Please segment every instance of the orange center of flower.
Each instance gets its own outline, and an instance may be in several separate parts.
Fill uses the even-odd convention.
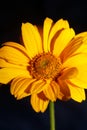
[[[31,60],[30,65],[30,72],[33,77],[38,79],[43,78],[43,79],[54,78],[59,75],[59,73],[61,68],[61,64],[60,60],[56,58],[56,57],[49,53],[43,53],[45,54],[41,54],[36,56]]]

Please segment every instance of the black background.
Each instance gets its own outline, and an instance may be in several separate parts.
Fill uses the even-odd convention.
[[[44,0],[38,1],[40,0],[18,1],[7,1],[3,0],[0,4],[0,45],[4,42],[8,41],[12,41],[19,42],[19,38],[21,29],[21,23],[24,22],[30,22],[34,24],[41,25],[45,17],[49,17],[53,19],[55,21],[54,22],[61,18],[67,19],[69,21],[71,28],[72,26],[75,30],[77,34],[83,31],[87,31],[87,5],[86,0],[72,0],[74,1],[66,0]],[[49,130],[49,109],[47,109],[45,113],[37,113],[33,111],[29,102],[29,97],[26,98],[18,101],[11,95],[9,89],[9,85],[3,85],[0,89],[0,130]],[[72,100],[65,102],[57,100],[55,104],[55,110],[56,126],[56,130],[86,130],[87,128],[87,101],[82,102],[81,104],[76,102]]]

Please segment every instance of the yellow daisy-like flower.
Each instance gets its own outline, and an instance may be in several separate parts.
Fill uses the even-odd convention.
[[[13,42],[8,42],[4,43],[2,47],[0,49],[0,83],[7,84],[7,83],[11,83],[10,90],[12,95],[14,95],[17,99],[21,99],[28,96],[32,96],[31,97],[30,101],[33,108],[36,112],[44,112],[46,109],[49,103],[49,101],[55,101],[58,99],[63,100],[67,100],[72,99],[76,101],[80,102],[85,99],[85,89],[87,89],[87,32],[83,32],[79,34],[76,35],[74,30],[73,29],[69,27],[69,24],[67,20],[60,19],[55,23],[53,23],[53,20],[47,17],[44,21],[43,27],[42,29],[30,23],[23,23],[21,28],[23,45]]]

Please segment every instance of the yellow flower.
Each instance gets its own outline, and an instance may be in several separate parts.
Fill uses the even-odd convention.
[[[36,112],[44,112],[46,109],[49,103],[49,101],[56,101],[57,99],[62,100],[67,100],[72,99],[79,102],[85,100],[85,89],[87,89],[87,32],[83,32],[76,35],[74,30],[73,29],[69,27],[69,24],[67,20],[59,19],[55,24],[52,19],[48,18],[46,18],[43,25],[43,29],[39,28],[38,27],[27,22],[28,23],[22,23],[21,32],[22,30],[22,40],[23,42],[21,46],[20,44],[13,42],[8,42],[4,43],[2,47],[0,49],[0,83],[7,84],[7,83],[11,83],[10,90],[12,95],[14,95],[17,99],[21,99],[28,96],[32,96],[31,97],[30,101],[33,108]]]

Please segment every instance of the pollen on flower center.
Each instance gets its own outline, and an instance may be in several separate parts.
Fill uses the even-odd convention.
[[[43,53],[45,54],[40,54],[36,56],[31,60],[30,65],[30,72],[33,77],[38,79],[41,78],[45,79],[54,78],[58,75],[59,75],[60,70],[61,66],[61,64],[60,60],[55,57],[55,56],[50,53]]]

